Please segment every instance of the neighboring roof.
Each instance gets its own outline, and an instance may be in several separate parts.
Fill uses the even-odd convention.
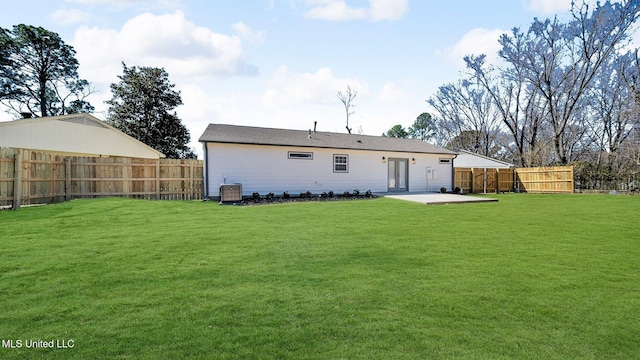
[[[464,150],[459,150],[459,154],[454,160],[454,167],[463,168],[470,168],[474,167],[481,168],[507,168],[514,167],[514,164],[498,160],[482,155],[474,153]]]
[[[198,142],[207,142],[241,144],[266,145],[288,146],[322,148],[347,149],[377,151],[385,151],[455,155],[457,153],[419,140],[377,136],[323,132],[255,127],[221,124],[210,124],[200,138]]]
[[[116,156],[125,157],[156,158],[165,157],[162,153],[87,113],[24,119],[12,121],[0,122],[0,147],[9,147],[47,151],[80,156]]]

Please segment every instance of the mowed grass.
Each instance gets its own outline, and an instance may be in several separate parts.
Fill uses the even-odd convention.
[[[415,359],[462,358],[481,359],[632,359],[640,356],[640,198],[623,196],[500,194],[498,203],[429,206],[384,198],[360,201],[300,203],[251,207],[220,206],[212,202],[149,201],[120,199],[78,200],[55,205],[0,212],[0,340],[22,340],[22,348],[0,348],[1,359]],[[25,348],[26,341],[73,340],[73,348]]]

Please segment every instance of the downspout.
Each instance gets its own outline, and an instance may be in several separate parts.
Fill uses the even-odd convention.
[[[204,168],[203,175],[204,193],[203,200],[208,200],[209,198],[209,193],[208,172],[209,167],[208,148],[208,142],[204,141],[206,142],[203,142],[204,152]]]
[[[451,162],[451,190],[453,191],[455,187],[455,172],[454,161],[457,157],[460,154],[455,154]]]

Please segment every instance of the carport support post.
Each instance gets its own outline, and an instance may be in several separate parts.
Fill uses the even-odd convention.
[[[19,209],[21,205],[22,183],[22,157],[20,148],[15,150],[14,172],[13,195],[12,209],[15,210]]]

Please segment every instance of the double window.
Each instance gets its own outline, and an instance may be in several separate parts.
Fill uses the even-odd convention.
[[[340,154],[334,154],[333,157],[333,168],[335,173],[347,173],[348,171],[348,155]]]

